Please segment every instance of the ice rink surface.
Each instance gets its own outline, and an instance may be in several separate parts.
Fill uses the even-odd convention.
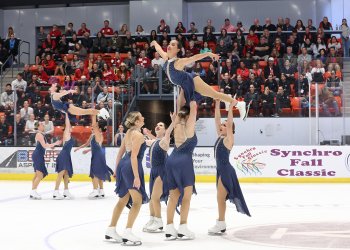
[[[164,241],[164,233],[151,234],[142,232],[142,227],[149,220],[148,205],[143,205],[133,229],[134,234],[141,237],[143,244],[136,249],[192,249],[236,250],[297,249],[350,249],[350,184],[242,184],[242,189],[252,217],[237,213],[234,206],[228,203],[226,221],[228,227],[225,236],[211,236],[207,235],[207,229],[213,225],[217,216],[216,194],[215,183],[209,184],[197,184],[198,196],[193,196],[188,224],[190,230],[194,231],[197,239],[190,241]],[[106,199],[88,200],[87,196],[92,188],[90,183],[79,182],[71,183],[71,193],[75,196],[75,200],[52,200],[53,182],[42,182],[38,190],[44,200],[29,200],[31,183],[26,181],[18,182],[0,181],[0,249],[7,250],[49,249],[62,250],[68,250],[124,249],[118,244],[104,241],[104,232],[109,223],[112,211],[117,200],[114,190],[114,183],[105,183]],[[117,227],[117,232],[122,233],[125,226],[128,209],[126,208]],[[165,205],[162,204],[163,221],[165,221]],[[178,226],[179,216],[176,214],[175,225]]]

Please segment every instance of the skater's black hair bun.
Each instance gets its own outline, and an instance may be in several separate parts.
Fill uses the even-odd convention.
[[[99,119],[97,123],[98,123],[98,127],[100,128],[102,132],[105,132],[107,129],[107,121],[103,119]]]

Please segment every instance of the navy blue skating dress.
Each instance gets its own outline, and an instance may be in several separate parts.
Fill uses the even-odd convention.
[[[170,155],[167,159],[166,164],[166,171],[169,191],[178,188],[181,194],[178,203],[179,206],[181,204],[184,193],[184,188],[189,186],[193,186],[193,193],[196,193],[195,186],[195,176],[192,155],[193,151],[197,144],[197,137],[195,133],[193,137],[189,138],[182,144],[178,148],[174,144],[174,149]]]
[[[155,140],[157,141],[153,142],[151,146],[149,151],[150,153],[150,160],[151,168],[149,185],[150,195],[151,196],[152,194],[154,183],[157,177],[160,177],[163,183],[163,192],[160,199],[162,201],[167,201],[168,195],[168,189],[166,175],[165,163],[167,158],[167,151],[164,151],[160,146],[160,140]]]
[[[117,168],[116,179],[116,187],[115,191],[117,195],[121,198],[125,196],[128,193],[129,189],[133,189],[138,190],[133,186],[134,180],[134,176],[131,163],[131,151],[125,153],[122,159],[121,159]],[[144,153],[147,147],[145,141],[141,146],[137,157],[138,163],[138,171],[141,184],[139,191],[142,196],[142,204],[148,203],[149,199],[146,192],[145,187],[144,173],[142,165],[142,160],[144,156]],[[132,200],[130,196],[130,198],[127,205],[129,208],[132,204]]]
[[[43,173],[43,178],[45,178],[48,174],[47,168],[46,167],[45,160],[44,158],[46,149],[42,146],[40,142],[36,141],[36,147],[32,154],[32,159],[33,163],[34,171],[39,171]],[[43,134],[45,142],[46,144],[46,138]]]
[[[229,161],[230,150],[225,146],[223,142],[224,138],[219,137],[215,143],[214,152],[216,160],[217,168],[217,176],[216,185],[220,177],[224,187],[228,193],[226,199],[235,204],[237,211],[246,215],[250,216],[250,214],[247,206],[242,192],[240,186],[235,170]]]
[[[171,83],[172,83],[179,86],[183,89],[186,102],[186,105],[189,106],[190,101],[195,100],[195,101],[199,101],[203,98],[202,97],[199,93],[195,92],[194,80],[194,77],[198,76],[193,73],[189,73],[185,71],[182,71],[175,69],[174,62],[175,64],[175,60],[167,60],[163,66],[163,68],[165,71]]]
[[[100,145],[100,144],[96,142],[95,137],[96,136],[92,136],[91,143],[90,142],[91,150],[91,158],[90,173],[89,177],[92,178],[96,177],[103,181],[107,181],[105,180],[111,181],[111,175],[113,175],[113,170],[108,167],[106,163],[105,153],[103,149]]]
[[[73,169],[71,157],[71,150],[75,143],[73,138],[70,138],[69,140],[64,143],[63,147],[56,160],[56,167],[55,171],[58,173],[64,170],[65,170],[68,172],[69,178],[71,178],[73,174]]]
[[[69,105],[69,103],[67,102],[63,102],[60,100],[54,100],[52,96],[54,95],[51,95],[51,103],[54,109],[57,110],[58,110],[63,113],[68,113]]]

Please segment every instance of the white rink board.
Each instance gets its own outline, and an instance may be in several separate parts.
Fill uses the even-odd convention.
[[[350,147],[346,146],[245,146],[236,146],[232,151],[230,157],[230,161],[236,170],[238,177],[254,177],[258,178],[263,177],[306,177],[310,178],[315,177],[331,178],[335,177],[339,178],[350,177]],[[31,160],[31,155],[34,148],[5,147],[1,149],[0,160],[0,172],[5,173],[33,173],[33,166]],[[198,147],[194,150],[193,159],[196,174],[207,175],[216,175],[216,167],[213,147]],[[83,155],[82,151],[72,152],[72,157],[74,173],[81,174],[88,174],[90,165],[91,153]],[[60,147],[53,150],[47,150],[45,157],[46,162],[49,173],[54,173],[55,167],[55,160],[60,151]],[[105,148],[107,164],[113,169],[115,168],[115,159],[119,149],[109,147]],[[149,167],[148,150],[146,150],[143,162],[145,173],[148,174],[150,169]]]

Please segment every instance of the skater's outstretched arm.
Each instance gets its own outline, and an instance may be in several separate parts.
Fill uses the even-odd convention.
[[[43,148],[47,149],[51,149],[55,147],[56,146],[60,145],[62,142],[61,140],[57,141],[56,142],[51,144],[47,143],[46,142],[43,135],[41,133],[37,133],[35,137],[35,140],[40,143]]]
[[[152,131],[146,128],[145,127],[142,131],[145,136],[148,136],[146,137],[150,140],[152,140],[156,139],[156,135],[155,137],[151,132]]]
[[[224,143],[227,148],[230,149],[232,148],[234,141],[233,123],[233,106],[234,108],[233,102],[231,102],[229,107],[227,121],[226,125],[227,135],[224,140]]]
[[[52,97],[54,100],[58,100],[62,97],[69,94],[73,94],[77,91],[73,90],[62,90],[62,91],[57,93],[53,93]]]
[[[134,180],[133,187],[139,189],[141,185],[139,173],[138,168],[138,161],[137,157],[142,144],[144,143],[144,138],[142,134],[142,133],[136,131],[134,132],[133,132],[131,140],[132,142],[131,161],[132,169],[134,177]]]
[[[177,113],[173,112],[175,113],[170,113],[171,121],[172,121],[168,128],[167,129],[165,133],[165,135],[161,140],[159,144],[162,149],[166,151],[169,149],[170,139],[171,134],[174,128],[176,116],[177,116]]]
[[[164,51],[163,50],[159,44],[154,40],[153,40],[150,45],[151,47],[154,46],[156,50],[159,54],[164,60],[168,60],[168,56],[166,52]]]
[[[210,52],[206,52],[206,53],[194,55],[194,56],[187,58],[182,58],[175,62],[175,65],[174,65],[177,70],[182,70],[184,69],[186,65],[193,63],[207,57],[213,58],[211,59],[215,61],[219,60],[220,56],[216,54]]]
[[[215,123],[216,127],[217,135],[220,136],[220,131],[221,121],[220,104],[220,100],[216,99],[215,102]]]
[[[89,146],[91,142],[92,136],[94,135],[90,135],[89,139],[83,144],[74,150],[74,152],[76,152],[81,149]]]
[[[192,137],[193,136],[195,131],[195,127],[197,115],[197,105],[196,101],[191,101],[190,104],[190,111],[188,119],[186,123],[186,130],[188,137]]]

